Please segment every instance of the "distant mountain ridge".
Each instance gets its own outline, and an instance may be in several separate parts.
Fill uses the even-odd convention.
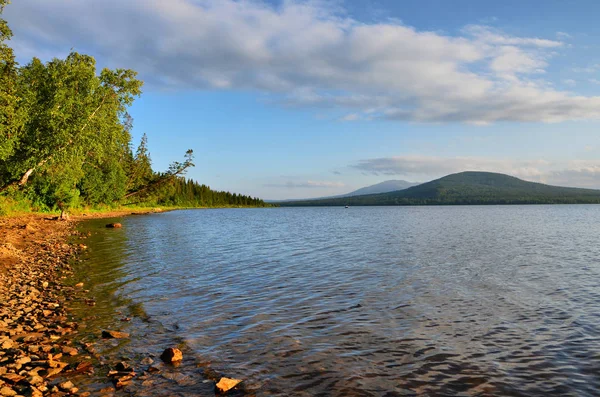
[[[410,187],[418,185],[419,183],[410,182],[403,180],[388,180],[370,186],[364,187],[344,195],[338,197],[347,197],[363,195],[385,193],[402,190]]]
[[[600,203],[600,190],[552,186],[534,182],[528,182],[512,176],[498,173],[469,171],[453,174],[425,183],[402,190],[385,193],[317,200],[306,200],[281,203],[282,206],[321,206],[356,205],[467,205],[490,204],[555,204]]]
[[[406,189],[406,188],[418,185],[419,183],[410,182],[403,180],[389,180],[361,188],[346,194],[306,199],[270,200],[265,200],[266,202],[273,203],[277,203],[297,201],[322,200],[355,196],[371,194],[384,193]]]

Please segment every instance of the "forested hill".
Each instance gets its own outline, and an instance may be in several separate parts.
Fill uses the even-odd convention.
[[[221,206],[265,206],[263,200],[225,192],[216,192],[205,186],[182,178],[187,170],[194,166],[192,149],[188,150],[181,161],[173,161],[167,170],[161,172],[153,171],[145,135],[136,149],[131,134],[133,120],[127,110],[141,94],[142,84],[135,71],[127,69],[97,69],[95,58],[74,51],[64,59],[55,58],[45,63],[36,58],[21,66],[16,63],[13,51],[8,44],[12,34],[5,20],[0,18],[0,214],[31,209],[40,211],[60,210],[63,216],[71,208],[117,206],[133,204],[144,205]],[[9,1],[0,0],[0,15]]]
[[[388,193],[322,200],[309,200],[278,203],[282,206],[331,206],[354,205],[467,205],[490,204],[557,204],[600,203],[600,190],[560,187],[525,181],[512,176],[496,173],[467,171],[451,175],[426,183],[403,190]]]

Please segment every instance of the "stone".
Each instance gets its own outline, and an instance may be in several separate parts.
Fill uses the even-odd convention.
[[[76,367],[75,366],[75,371],[80,372],[92,372],[93,370],[92,366],[93,367],[91,362],[83,361],[79,363],[78,363]]]
[[[160,357],[164,362],[171,364],[178,362],[180,362],[183,358],[182,352],[179,349],[175,348],[166,348]]]
[[[61,390],[65,391],[69,391],[74,388],[74,384],[70,381],[66,381],[66,382],[61,383],[58,385]]]
[[[75,284],[75,288],[83,288],[84,284],[83,282],[78,282],[80,283]]]
[[[15,384],[25,379],[24,377],[13,373],[8,373],[4,375],[3,374],[2,379],[5,381],[12,384]]]
[[[242,380],[230,378],[222,377],[219,381],[215,386],[216,388],[216,392],[221,394],[226,393],[230,390],[237,386]]]
[[[122,226],[122,224],[120,223],[111,223],[106,225],[107,228],[121,228]]]
[[[117,339],[128,338],[130,334],[126,333],[117,331],[105,330],[103,331],[102,332],[102,337],[105,338],[113,338]]]
[[[10,349],[14,347],[14,342],[12,340],[8,339],[9,340],[5,340],[1,345],[2,349],[6,350]]]
[[[131,367],[128,363],[121,361],[123,362],[119,362],[116,366],[116,369],[119,371],[126,371],[131,369]]]
[[[67,346],[63,346],[62,351],[62,353],[70,356],[74,356],[78,354],[78,350],[75,348]]]
[[[15,363],[18,364],[23,365],[31,362],[32,361],[30,357],[26,356],[24,357],[22,357],[16,360]]]
[[[37,340],[43,339],[45,335],[42,333],[28,333],[30,334],[22,335],[17,339],[21,341],[27,343],[33,342]]]
[[[36,375],[29,377],[27,380],[28,383],[32,385],[38,385],[44,382],[44,380],[41,376]]]
[[[154,361],[153,359],[149,357],[145,357],[145,358],[141,360],[141,364],[144,365],[150,365],[154,363]]]
[[[15,396],[18,394],[13,389],[5,386],[0,389],[0,395],[4,397],[8,397]]]

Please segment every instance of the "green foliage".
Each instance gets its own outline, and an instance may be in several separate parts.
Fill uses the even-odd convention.
[[[154,195],[148,199],[158,205],[165,206],[194,207],[266,207],[271,206],[260,199],[223,191],[214,191],[208,186],[189,179],[178,177],[171,180],[156,190]]]
[[[503,174],[484,172],[464,172],[454,174],[426,183],[395,192],[333,199],[286,202],[280,203],[281,206],[331,206],[354,205],[474,205],[497,204],[565,204],[600,203],[600,190],[559,187],[526,181]]]
[[[103,69],[98,73],[95,58],[72,51],[65,59],[54,59],[46,63],[34,57],[26,66],[17,67],[12,49],[6,44],[13,34],[4,20],[0,18],[0,190],[4,211],[15,206],[6,203],[20,202],[39,210],[65,210],[83,205],[92,207],[113,206],[125,203],[151,203],[164,205],[201,206],[232,205],[265,205],[262,201],[225,192],[214,192],[207,187],[181,178],[190,167],[194,167],[192,150],[187,151],[182,162],[174,161],[166,172],[154,172],[152,168],[146,134],[133,154],[131,142],[132,119],[126,111],[141,94],[142,82],[136,78],[137,72],[126,69]],[[9,1],[0,0],[0,14]]]
[[[5,20],[0,18],[0,162],[5,161],[12,153],[19,137],[20,128],[23,121],[22,114],[19,109],[19,98],[17,94],[17,66],[14,56],[13,51],[6,42],[12,37],[12,33]],[[9,1],[7,0],[0,0],[0,15]]]
[[[138,191],[149,184],[154,179],[154,173],[152,169],[151,160],[147,144],[148,140],[146,134],[141,137],[141,141],[137,149],[134,157],[130,156],[128,172],[129,176],[127,181],[126,188],[129,191]]]

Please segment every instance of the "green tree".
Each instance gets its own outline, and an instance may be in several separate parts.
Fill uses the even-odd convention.
[[[126,189],[129,191],[136,191],[150,183],[154,177],[154,173],[152,169],[150,154],[148,148],[148,139],[146,134],[143,134],[140,143],[137,148],[135,156],[133,156],[129,170],[129,174]]]
[[[43,171],[44,176],[60,182],[63,187],[57,192],[68,192],[65,186],[75,187],[80,180],[68,178],[81,178],[84,164],[92,159],[101,165],[110,156],[123,157],[130,142],[129,121],[126,109],[141,92],[142,82],[135,78],[137,72],[122,69],[112,70],[105,69],[97,76],[95,58],[73,52],[65,60],[55,59],[45,64],[36,58],[20,70],[19,83],[23,104],[27,116],[17,149],[5,163],[2,184],[4,188],[12,185],[25,186],[34,173]],[[68,208],[75,194],[65,193],[63,197],[55,197]],[[60,177],[52,173],[64,173]]]
[[[19,101],[17,93],[17,66],[13,52],[6,42],[12,37],[12,32],[5,20],[0,18],[0,164],[5,161],[13,153],[15,145],[18,139],[19,133],[22,123],[22,115],[19,111],[18,105]],[[7,0],[0,0],[0,16],[5,6],[10,2]]]

